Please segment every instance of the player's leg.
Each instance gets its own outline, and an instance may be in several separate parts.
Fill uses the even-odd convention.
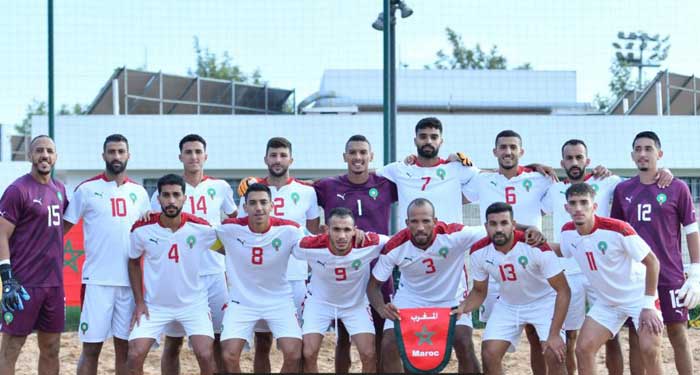
[[[343,323],[339,322],[337,326],[338,328],[336,334],[335,363],[335,373],[348,373],[351,365],[351,359],[350,355],[351,347],[350,336]],[[306,354],[306,342],[304,342],[304,350]],[[306,372],[306,365],[304,365],[304,369]]]
[[[502,374],[502,361],[505,354],[511,346],[511,342],[502,340],[486,340],[482,342],[482,361],[484,365],[484,371],[488,374]]]
[[[382,367],[381,372],[390,373],[399,373],[404,371],[398,349],[397,342],[394,331],[393,324],[388,329],[387,327],[390,320],[385,321],[385,328],[382,339],[381,345]]]
[[[624,366],[622,350],[618,332],[612,339],[608,340],[605,344],[605,361],[607,370],[609,375],[622,375],[624,372]]]
[[[687,329],[687,322],[674,322],[666,325],[667,334],[673,350],[676,369],[679,375],[689,375],[693,373],[692,355],[688,338]],[[640,334],[640,349],[644,352],[642,341],[642,338]]]
[[[647,329],[642,330],[638,330],[639,344],[639,349],[644,367],[645,373],[649,375],[663,374],[661,355],[661,339],[662,335],[657,335],[652,333]]]
[[[530,349],[530,361],[531,369],[534,375],[546,375],[546,362],[542,353],[542,348],[540,338],[537,333],[534,327],[529,324],[525,326],[525,331],[527,339],[529,343]]]
[[[578,334],[578,330],[565,330],[566,338],[566,360],[565,358],[567,373],[574,374],[576,370],[575,347],[575,343],[577,339]]]
[[[84,375],[97,374],[99,355],[100,355],[103,344],[102,342],[92,343],[87,342],[83,342],[80,356],[78,362],[77,375]]]
[[[240,373],[241,371],[240,362],[241,354],[246,343],[245,339],[232,338],[227,340],[225,331],[222,335],[221,348],[222,346],[222,354],[224,365],[224,371],[228,373]],[[226,325],[224,325],[224,329],[226,330]]]
[[[598,351],[603,344],[612,337],[611,332],[603,325],[590,317],[586,317],[584,324],[579,333],[576,345],[576,354],[578,370],[581,375],[592,374],[596,374],[596,367],[595,358]]]
[[[279,373],[297,373],[301,371],[300,367],[302,355],[302,340],[298,338],[286,337],[281,337],[276,340],[283,357],[283,363]]]
[[[254,373],[270,373],[271,371],[270,355],[273,339],[271,332],[257,332],[256,330],[254,341],[255,350],[254,351]]]
[[[283,363],[280,372],[298,372],[301,370],[302,350],[302,333],[297,316],[297,309],[294,305],[294,301],[288,300],[273,308],[268,308],[261,312],[261,316],[265,320],[273,335],[277,340],[278,348],[283,356]]]
[[[633,374],[639,374],[643,375],[645,373],[639,345],[639,339],[637,331],[633,325],[630,325],[628,330],[629,350],[629,354],[630,372]]]
[[[190,342],[193,351],[199,365],[201,374],[211,374],[216,371],[213,350],[214,334],[208,301],[204,300],[202,302],[188,307],[179,309],[176,315],[176,319],[183,327]]]
[[[519,318],[521,306],[509,305],[498,299],[492,308],[488,323],[483,333],[482,342],[482,350],[481,354],[485,373],[489,373],[498,374],[502,373],[502,359],[507,351],[514,351],[520,339],[524,323]]]
[[[317,303],[311,299],[307,299],[304,304],[303,313],[302,341],[303,370],[305,372],[318,373],[318,366],[317,362],[319,353],[324,335],[333,320],[337,319],[336,309],[325,304],[321,303]],[[336,364],[338,363],[336,358]]]
[[[78,362],[77,370],[77,374],[82,375],[92,375],[97,374],[98,364],[99,358],[104,341],[112,335],[112,319],[116,297],[114,288],[100,285],[89,285],[83,284],[81,291],[81,307],[80,322],[78,328],[78,334],[79,338],[82,343],[82,348]]]
[[[525,306],[520,313],[519,320],[527,322],[533,326],[538,336],[544,338],[548,337],[551,330],[552,318],[554,313],[555,301],[553,297],[547,298]],[[548,350],[542,354],[546,363],[545,374],[565,374],[567,371],[566,357],[561,361],[552,350]],[[563,343],[566,339],[565,332],[561,329],[558,333]],[[545,340],[542,340],[540,344],[541,347]]]
[[[4,374],[13,375],[15,371],[15,365],[27,337],[26,335],[13,335],[6,333],[2,333],[2,341],[0,344],[0,374]]]
[[[586,289],[586,277],[579,273],[574,275],[566,274],[567,281],[571,291],[571,297],[565,320],[563,326],[566,336],[566,367],[569,374],[574,374],[576,369],[575,350],[575,343],[577,338],[578,330],[582,327],[585,316],[587,290]]]
[[[51,332],[37,331],[37,339],[39,350],[39,355],[38,374],[59,374],[60,365],[59,360],[59,356],[61,333]]]
[[[143,338],[136,338],[129,341],[127,360],[127,365],[129,374],[138,375],[143,374],[143,368],[146,358],[151,347],[156,341],[154,338],[141,337]]]
[[[224,372],[237,373],[241,372],[240,365],[240,360],[241,354],[246,344],[252,344],[253,333],[256,322],[260,319],[257,310],[241,306],[242,305],[232,303],[225,311],[222,324],[221,343],[222,353],[222,357],[224,364]]]
[[[373,324],[375,329],[375,344],[376,362],[376,366],[377,370],[381,370],[382,366],[381,345],[384,329],[384,320],[381,316],[375,309],[370,306],[370,310],[372,315]]]
[[[16,362],[28,335],[31,334],[35,327],[46,296],[45,288],[38,288],[26,287],[27,292],[31,296],[30,300],[24,302],[24,310],[14,313],[6,311],[2,311],[2,324],[0,324],[0,328],[3,333],[0,348],[0,374],[14,374]]]
[[[358,351],[362,365],[362,373],[377,373],[376,361],[375,336],[373,333],[359,333],[351,336],[351,340],[355,345]]]
[[[455,332],[453,340],[453,345],[458,363],[458,373],[477,373],[481,372],[480,365],[476,355],[473,340],[473,330],[471,324],[471,314],[464,314],[458,321],[455,327]]]
[[[116,298],[114,306],[114,312],[112,316],[112,326],[113,340],[115,355],[115,371],[116,375],[125,375],[129,372],[126,365],[128,352],[128,340],[130,332],[130,324],[135,306],[133,295],[130,287],[114,287]]]
[[[58,374],[60,368],[59,357],[60,343],[61,335],[64,329],[65,319],[65,296],[63,287],[54,287],[50,288],[44,288],[45,296],[38,315],[36,326],[39,351],[39,360],[38,373],[43,374]]]
[[[213,346],[214,338],[206,335],[190,335],[188,337],[199,366],[201,374],[213,374],[217,371],[213,353]]]
[[[163,351],[161,357],[161,374],[172,374],[176,375],[180,374],[180,361],[179,356],[184,342],[183,337],[177,337],[171,336],[173,332],[171,328],[167,328],[163,346]]]
[[[202,280],[208,292],[208,302],[212,317],[212,321],[214,332],[214,339],[213,350],[214,359],[219,370],[223,372],[223,362],[221,354],[221,345],[220,341],[221,331],[221,326],[223,319],[224,312],[228,305],[228,292],[224,273],[202,276]]]
[[[113,341],[115,356],[115,375],[124,375],[128,374],[128,369],[126,365],[127,361],[128,351],[128,340],[120,339],[114,336]]]
[[[323,335],[318,333],[305,333],[303,336],[303,365],[304,373],[319,373],[317,361],[319,353],[323,338]]]
[[[134,326],[129,335],[127,359],[127,366],[129,374],[143,374],[143,366],[149,351],[158,338],[160,338],[168,324],[175,321],[175,313],[172,309],[159,307],[152,305],[147,305],[149,316],[142,315],[139,320]]]
[[[376,373],[378,369],[377,367],[375,339],[374,333],[375,329],[372,319],[372,313],[369,305],[363,304],[362,305],[350,308],[342,309],[337,313],[337,317],[344,323],[359,354],[362,365],[362,373]]]

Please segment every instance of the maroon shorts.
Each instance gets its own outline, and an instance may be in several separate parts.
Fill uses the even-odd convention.
[[[15,336],[27,336],[35,330],[50,333],[59,333],[63,332],[65,323],[65,299],[63,287],[24,287],[30,296],[30,300],[23,302],[24,308],[22,311],[8,312],[4,312],[0,330],[4,333]]]
[[[679,300],[678,295],[678,291],[682,288],[682,283],[674,286],[663,286],[659,285],[657,289],[660,302],[661,310],[664,324],[683,322],[688,322],[688,311],[687,307],[681,305],[682,301]]]

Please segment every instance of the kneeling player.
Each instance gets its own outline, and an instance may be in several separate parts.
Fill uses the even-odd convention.
[[[526,323],[534,326],[539,337],[548,339],[541,342],[549,375],[565,373],[566,368],[564,362],[566,349],[562,327],[570,300],[570,290],[559,261],[553,251],[545,244],[538,247],[533,247],[525,243],[525,233],[516,230],[511,205],[501,202],[490,204],[486,211],[486,228],[488,236],[473,246],[470,253],[471,267],[474,283],[472,291],[455,313],[469,312],[481,305],[487,294],[489,278],[496,280],[500,286],[499,295],[483,335],[482,358],[486,373],[502,374],[502,361],[506,351],[514,351]]]
[[[305,237],[293,249],[292,254],[297,258],[308,262],[313,274],[303,309],[303,346],[304,372],[318,372],[317,360],[324,334],[333,321],[342,321],[359,353],[362,364],[362,373],[376,373],[375,333],[369,303],[365,293],[370,274],[370,262],[377,257],[388,237],[367,233],[361,247],[354,247],[355,237],[363,234],[356,229],[352,211],[346,208],[335,208],[330,212],[328,224],[329,234]]]
[[[216,242],[216,231],[204,220],[192,215],[181,212],[185,199],[185,183],[182,177],[171,174],[162,177],[158,182],[158,197],[163,212],[151,214],[148,220],[140,220],[132,227],[129,269],[129,277],[136,305],[132,322],[133,329],[130,334],[127,364],[130,374],[142,374],[145,360],[149,350],[156,340],[160,338],[167,325],[178,322],[184,329],[191,343],[202,374],[212,374],[216,368],[213,358],[213,331],[206,293],[199,277],[200,259]],[[144,270],[146,295],[144,300],[141,261],[144,257]]]
[[[595,374],[595,356],[600,347],[618,332],[627,319],[631,318],[638,332],[643,365],[647,374],[658,374],[662,372],[660,357],[661,334],[663,327],[658,299],[656,295],[659,269],[659,262],[649,247],[628,223],[618,220],[596,216],[595,190],[584,182],[573,185],[566,190],[566,207],[573,220],[562,227],[560,247],[562,255],[574,258],[595,290],[598,297],[587,315],[576,344],[576,354],[579,372],[583,374]]]

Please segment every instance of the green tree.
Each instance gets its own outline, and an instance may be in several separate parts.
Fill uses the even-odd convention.
[[[22,135],[31,135],[31,130],[32,118],[36,115],[48,115],[48,106],[46,102],[34,99],[27,107],[25,116],[21,123],[15,125],[15,128],[18,133]],[[84,113],[86,106],[77,103],[70,107],[64,103],[55,114],[59,116],[66,115],[80,115]]]
[[[249,74],[245,73],[238,65],[234,64],[233,59],[226,50],[220,59],[216,54],[212,52],[206,47],[202,47],[197,36],[194,36],[194,46],[196,62],[196,67],[193,69],[188,69],[188,75],[195,76],[205,77],[228,80],[232,80],[236,82],[258,84],[264,84],[260,70],[258,68]]]
[[[480,70],[489,69],[507,69],[507,58],[498,52],[498,48],[495,44],[488,51],[484,51],[479,43],[472,49],[467,48],[464,44],[461,35],[449,27],[445,29],[448,42],[452,49],[451,53],[447,53],[441,49],[436,53],[437,59],[432,65],[424,65],[425,69],[451,70],[462,69]],[[514,68],[522,70],[529,70],[533,68],[530,63],[526,63]]]

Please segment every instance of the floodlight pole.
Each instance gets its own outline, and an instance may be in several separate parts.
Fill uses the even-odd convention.
[[[383,82],[383,115],[384,165],[386,165],[396,160],[395,146],[396,142],[395,109],[395,86],[394,79],[395,73],[394,64],[393,39],[394,25],[392,21],[393,15],[393,11],[392,0],[383,0]]]
[[[54,63],[53,40],[53,0],[48,0],[48,134],[50,138],[54,139]]]

